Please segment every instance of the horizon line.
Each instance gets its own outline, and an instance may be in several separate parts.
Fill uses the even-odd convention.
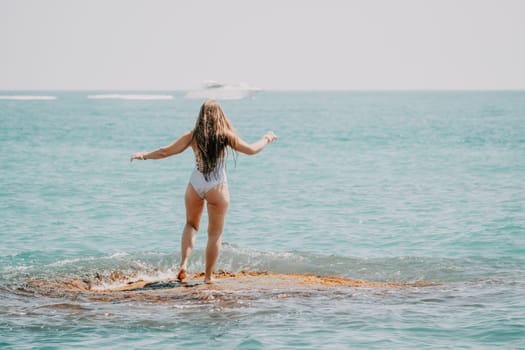
[[[261,88],[258,92],[448,92],[505,92],[518,92],[525,91],[525,87],[521,88],[398,88],[371,88],[363,89],[347,88],[336,88],[332,89],[318,88],[299,88],[295,89],[291,88],[279,88],[267,89]],[[54,89],[29,89],[25,88],[19,89],[8,89],[0,88],[0,92],[32,92],[41,91],[64,92],[117,92],[121,91],[130,92],[166,92],[170,91],[175,92],[188,92],[196,89],[158,89],[160,88],[149,89],[125,88],[121,89],[117,88],[113,89],[109,88],[93,89],[68,89]]]

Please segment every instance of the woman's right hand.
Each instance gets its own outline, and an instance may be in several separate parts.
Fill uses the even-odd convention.
[[[137,160],[145,160],[144,155],[147,152],[139,152],[135,153],[131,156],[130,161],[131,162],[136,159]]]
[[[268,144],[273,142],[273,141],[277,139],[277,137],[274,133],[273,131],[268,131],[264,136],[264,137],[268,142]]]

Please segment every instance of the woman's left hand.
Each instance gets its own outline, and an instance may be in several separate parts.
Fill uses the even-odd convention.
[[[264,136],[265,139],[267,139],[268,143],[269,144],[276,140],[277,138],[273,131],[268,131]]]

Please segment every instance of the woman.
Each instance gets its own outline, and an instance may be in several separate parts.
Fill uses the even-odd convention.
[[[132,155],[130,160],[162,159],[182,152],[191,146],[195,155],[196,166],[192,173],[185,193],[186,221],[181,240],[181,259],[180,270],[177,277],[181,282],[185,279],[188,261],[193,248],[205,202],[207,203],[208,219],[208,240],[206,250],[205,283],[210,283],[219,253],[225,218],[229,203],[229,194],[225,169],[225,160],[227,153],[227,146],[239,152],[249,155],[257,154],[268,144],[272,143],[277,137],[272,131],[267,132],[259,141],[249,144],[242,140],[236,133],[218,102],[209,99],[201,107],[194,129],[185,133],[169,145],[150,152],[139,152]]]

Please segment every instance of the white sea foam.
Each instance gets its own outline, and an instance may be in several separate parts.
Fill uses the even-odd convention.
[[[64,259],[50,264],[47,266],[51,266],[53,267],[58,266],[62,266],[76,263],[86,261],[93,261],[97,259],[94,257],[83,257],[85,258],[80,258]]]
[[[100,94],[98,95],[88,95],[87,98],[90,99],[113,99],[134,100],[170,100],[174,98],[172,95],[160,95],[128,94]]]
[[[65,259],[49,264],[49,266],[62,266],[76,263],[80,262],[91,261],[97,261],[101,259],[112,260],[112,259],[116,259],[124,257],[125,257],[129,254],[123,252],[119,252],[109,256],[99,257],[83,257],[77,258]]]
[[[55,100],[58,98],[54,96],[44,96],[24,95],[0,95],[0,100]]]
[[[107,258],[111,259],[125,257],[129,255],[128,253],[122,252],[117,252]]]
[[[149,272],[143,271],[138,273],[132,277],[123,278],[122,280],[110,281],[105,281],[91,287],[91,291],[100,291],[110,289],[115,289],[123,287],[135,282],[143,281],[147,283],[153,282],[173,280],[176,277],[178,270],[169,269],[165,271]]]

